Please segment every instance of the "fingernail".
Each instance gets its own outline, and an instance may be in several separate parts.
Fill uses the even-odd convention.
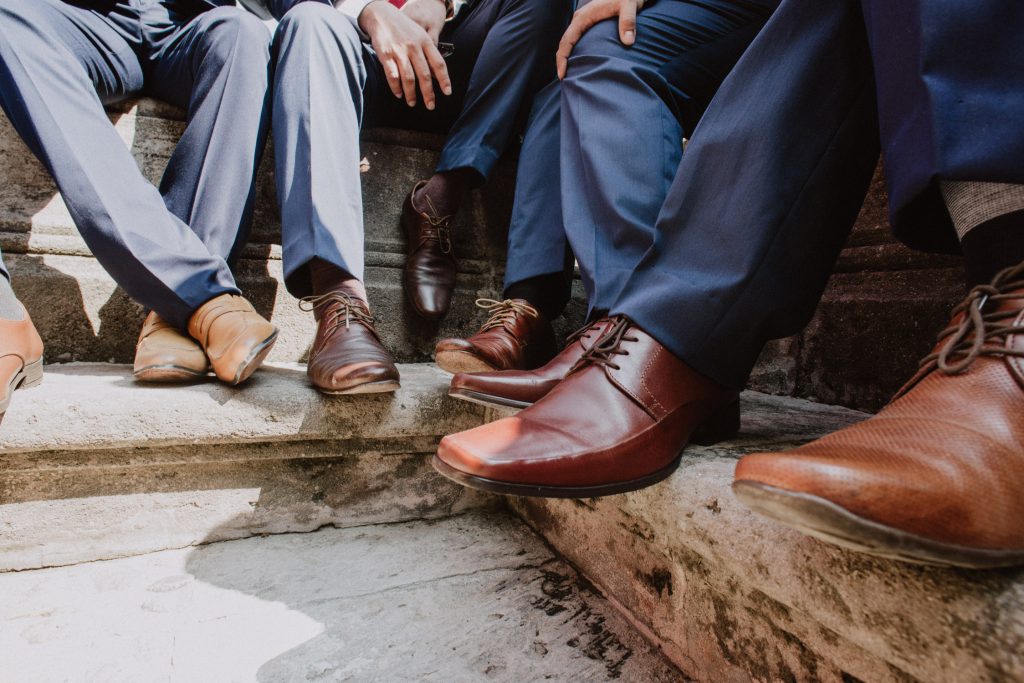
[[[444,87],[443,90],[446,95],[451,95],[452,93],[452,89],[450,85]]]
[[[635,38],[635,32],[631,30],[627,30],[624,35],[624,40],[628,43],[632,43]]]
[[[434,102],[427,102],[426,104],[426,108],[431,111],[434,110]]]

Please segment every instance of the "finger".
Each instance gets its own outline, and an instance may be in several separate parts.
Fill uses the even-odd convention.
[[[447,68],[447,64],[436,46],[432,45],[424,51],[434,78],[438,83],[443,94],[448,95],[452,95],[452,86],[450,77]]]
[[[417,101],[416,88],[416,75],[407,55],[402,53],[398,58],[400,74],[401,86],[406,102],[410,107],[414,107]]]
[[[628,0],[622,7],[619,17],[619,34],[621,42],[625,45],[630,46],[634,44],[636,33],[636,15],[637,9],[634,0]]]
[[[559,79],[564,78],[567,70],[567,61],[573,49],[586,29],[584,28],[586,20],[582,11],[577,12],[569,26],[566,30],[559,44],[558,50],[556,54],[556,65]]]
[[[422,94],[424,104],[428,110],[433,110],[435,105],[435,96],[433,86],[433,80],[431,68],[422,49],[418,49],[413,52],[411,62],[413,68]]]
[[[382,62],[388,84],[393,94],[398,98],[403,98],[403,93],[400,72],[397,62],[392,58],[385,58]]]

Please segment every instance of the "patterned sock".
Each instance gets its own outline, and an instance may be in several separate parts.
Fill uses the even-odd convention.
[[[989,283],[999,271],[1024,261],[1024,185],[983,182],[943,181],[940,187],[961,243],[969,287]]]

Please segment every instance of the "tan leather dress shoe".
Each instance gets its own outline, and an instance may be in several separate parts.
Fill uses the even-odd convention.
[[[366,304],[342,292],[333,292],[306,298],[300,304],[304,310],[313,310],[318,320],[318,329],[308,360],[307,373],[311,382],[320,392],[331,395],[343,395],[394,392],[400,388],[400,376],[391,356],[381,343],[374,326],[374,321]]]
[[[26,310],[23,318],[17,321],[7,320],[0,320],[0,422],[8,408],[14,391],[20,388],[30,388],[39,385],[43,378],[43,343]]]
[[[733,436],[739,428],[738,394],[696,373],[626,318],[615,318],[607,331],[583,357],[575,369],[544,398],[514,416],[442,439],[433,465],[443,475],[467,486],[495,492],[529,496],[581,498],[607,495],[646,487],[668,477],[678,466],[683,449],[699,430],[704,444]]]
[[[758,512],[812,536],[862,552],[912,562],[982,568],[1024,563],[1024,267],[1002,272],[990,287],[978,287],[954,311],[953,324],[942,333],[936,351],[925,358],[918,373],[881,412],[871,418],[789,452],[748,455],[737,464],[734,489],[739,499]]]
[[[189,334],[198,341],[219,380],[232,385],[243,383],[258,368],[269,353],[278,335],[278,329],[257,313],[246,299],[239,295],[225,294],[213,299],[202,306],[193,314],[188,323]]]
[[[174,383],[193,382],[203,378],[208,374],[210,367],[206,355],[195,340],[187,336],[162,319],[154,312],[150,312],[145,319],[137,345],[134,362],[134,377],[138,382],[157,383]]]
[[[477,299],[476,305],[491,313],[490,317],[477,333],[466,339],[456,338],[442,340],[436,346],[435,359],[440,368],[451,373],[514,370],[532,370],[548,362],[556,353],[554,333],[549,320],[526,301],[521,299],[498,301],[487,299]]]
[[[542,398],[563,380],[569,371],[611,324],[607,317],[590,324],[570,335],[564,349],[551,360],[536,370],[528,371],[510,370],[506,371],[456,374],[450,383],[449,396],[483,405],[519,408],[526,408]]]
[[[421,181],[415,186],[403,205],[400,222],[408,244],[408,253],[403,272],[403,287],[410,302],[421,317],[430,320],[438,320],[447,313],[456,281],[457,266],[451,242],[451,216],[439,216],[432,206],[416,208],[413,198],[426,181]]]

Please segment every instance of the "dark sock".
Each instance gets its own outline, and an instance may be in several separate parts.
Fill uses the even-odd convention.
[[[965,234],[961,241],[968,284],[969,287],[989,283],[999,271],[1018,264],[1024,261],[1024,210],[1003,215],[976,226]]]
[[[318,295],[336,291],[341,291],[367,305],[367,296],[364,284],[345,270],[326,261],[315,258],[309,264],[309,268],[314,295]]]
[[[0,275],[0,319],[11,320],[22,320],[24,316],[22,305],[15,294],[7,277]]]
[[[435,213],[438,217],[453,216],[458,212],[467,190],[479,181],[479,175],[474,169],[457,169],[434,174],[419,190],[414,197],[414,205],[418,210],[430,213]]]
[[[524,299],[540,312],[550,321],[561,315],[571,297],[571,282],[563,272],[556,272],[533,277],[512,284],[504,291],[504,297],[508,299]]]

